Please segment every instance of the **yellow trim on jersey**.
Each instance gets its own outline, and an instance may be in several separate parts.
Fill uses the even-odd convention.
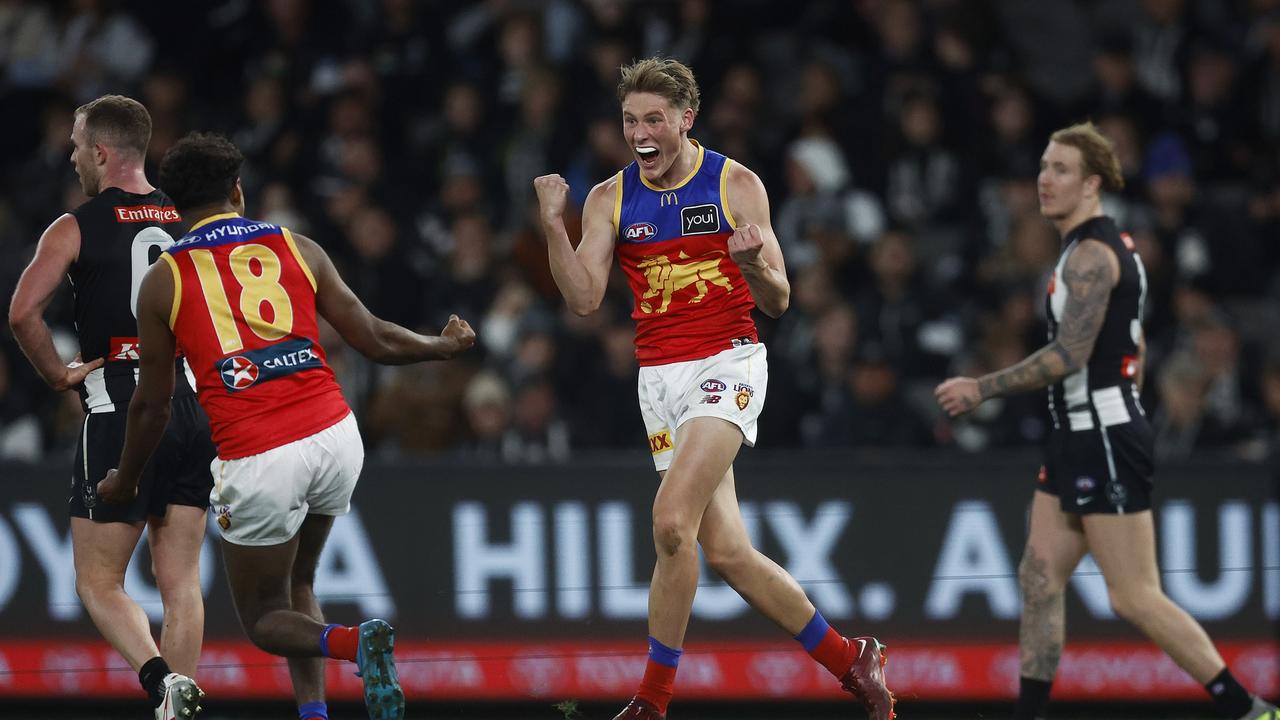
[[[286,243],[303,272],[309,281],[314,293],[318,290],[318,285],[308,265],[304,259],[289,229],[282,227],[281,231]]]
[[[182,282],[180,270],[174,258],[169,253],[165,252],[159,256],[169,265],[173,278],[174,285],[173,292],[173,296],[168,324],[170,329],[174,329],[178,315],[181,302],[182,290]]]
[[[612,219],[615,230],[615,236],[620,232],[620,220],[623,198],[623,171],[619,171],[616,176],[614,206]]]
[[[232,212],[217,214],[207,217],[194,224],[188,232],[192,232],[205,225],[220,220],[236,217],[240,217],[238,213]]]
[[[697,149],[697,158],[694,166],[687,176],[674,186],[665,188],[659,187],[651,183],[647,180],[642,172],[638,173],[640,179],[645,186],[652,190],[660,192],[670,191],[678,189],[682,187],[690,181],[699,171],[704,159],[704,148],[695,140],[690,139],[689,142],[693,144]]]
[[[729,207],[726,190],[729,169],[733,161],[726,157],[721,171],[719,187],[720,195],[720,203],[730,227],[736,229],[737,224]]]

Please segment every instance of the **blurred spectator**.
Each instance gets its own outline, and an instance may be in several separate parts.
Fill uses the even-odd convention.
[[[930,291],[919,273],[913,238],[908,233],[896,230],[887,232],[877,241],[870,255],[871,278],[854,295],[861,341],[877,343],[880,355],[902,375],[908,377],[942,377],[946,369],[947,359],[959,351],[963,338],[961,329],[944,319],[942,301]]]
[[[535,377],[516,385],[512,422],[501,440],[501,457],[507,463],[529,463],[564,462],[570,458],[570,435],[568,425],[560,416],[557,398],[552,384],[548,379]]]
[[[1163,251],[1174,259],[1179,277],[1196,281],[1212,292],[1227,295],[1256,291],[1260,286],[1258,247],[1252,231],[1237,215],[1212,204],[1201,194],[1197,194],[1191,159],[1181,138],[1171,131],[1154,138],[1147,159],[1146,174],[1149,196],[1153,207],[1156,239]]]
[[[142,77],[152,62],[155,44],[143,25],[131,15],[105,0],[74,0],[71,15],[63,27],[58,49],[60,79],[68,88],[70,96],[77,104],[82,104],[110,91],[133,87]]]
[[[1093,58],[1092,66],[1096,82],[1096,91],[1090,99],[1091,110],[1109,115],[1125,117],[1141,124],[1141,129],[1148,129],[1147,124],[1156,122],[1160,115],[1160,102],[1138,83],[1133,54],[1133,38],[1127,31],[1113,30],[1100,35]]]
[[[1190,456],[1195,448],[1212,443],[1218,434],[1217,428],[1205,426],[1204,406],[1206,378],[1203,370],[1191,355],[1183,353],[1170,358],[1164,365],[1158,377],[1159,407],[1152,421],[1155,438],[1155,457],[1158,461],[1184,459]]]
[[[1263,408],[1263,420],[1260,424],[1255,441],[1249,449],[1248,458],[1258,460],[1267,459],[1275,468],[1280,469],[1280,352],[1273,351],[1264,364],[1259,374],[1259,382]]]
[[[1134,40],[1133,53],[1136,78],[1138,82],[1146,91],[1165,103],[1176,102],[1182,95],[1182,86],[1179,66],[1187,47],[1190,34],[1185,21],[1186,0],[1142,0],[1141,7],[1143,11],[1138,21],[1132,28]]]
[[[886,206],[890,220],[913,231],[922,253],[933,259],[938,275],[951,280],[960,274],[965,232],[973,203],[967,189],[970,185],[961,181],[963,170],[959,156],[943,144],[942,121],[936,100],[930,90],[916,90],[905,96],[897,116],[897,145],[893,158],[888,164],[888,184],[886,194]]]
[[[6,84],[20,88],[43,88],[52,85],[57,76],[62,57],[59,51],[58,30],[52,7],[47,3],[36,0],[17,0],[0,4],[0,38],[5,39],[0,44],[0,63]]]
[[[929,435],[925,423],[917,416],[902,394],[900,384],[901,375],[876,343],[859,343],[859,349],[840,384],[823,392],[818,414],[811,421],[815,427],[807,439],[811,447],[913,447],[927,442]]]
[[[852,188],[848,167],[837,144],[825,137],[807,137],[794,141],[787,150],[787,176],[788,198],[776,212],[775,228],[788,265],[799,270],[817,262],[840,263],[850,251],[847,245],[857,242],[869,243],[884,229],[885,221],[884,212],[875,196]]]
[[[463,453],[467,457],[489,461],[502,461],[502,439],[510,423],[511,415],[511,400],[509,388],[498,374],[490,372],[480,372],[473,376],[467,385],[462,399],[466,423],[471,434],[462,446]]]
[[[38,461],[43,453],[42,430],[27,393],[13,382],[8,351],[0,346],[0,460],[24,460],[30,462]]]

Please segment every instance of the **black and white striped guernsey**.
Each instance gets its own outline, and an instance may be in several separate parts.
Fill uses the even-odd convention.
[[[115,187],[106,189],[71,212],[80,227],[80,251],[67,273],[74,292],[74,314],[81,358],[86,361],[101,357],[105,359],[104,365],[90,373],[79,390],[85,411],[93,413],[110,412],[127,405],[135,389],[138,364],[136,305],[138,289],[149,267],[174,240],[167,228],[177,229],[180,218],[168,197],[158,189],[146,194],[133,194]],[[194,384],[183,361],[179,361],[179,370],[175,396],[193,393]]]
[[[1106,243],[1119,259],[1120,273],[1119,281],[1111,291],[1104,320],[1086,366],[1049,387],[1049,407],[1055,429],[1077,432],[1123,425],[1144,416],[1134,379],[1139,369],[1139,344],[1142,334],[1141,320],[1147,289],[1145,270],[1129,236],[1119,231],[1113,219],[1107,216],[1098,216],[1085,221],[1068,233],[1064,239],[1064,248],[1053,273],[1046,302],[1050,342],[1056,339],[1069,290],[1062,276],[1067,259],[1082,240],[1091,239]]]

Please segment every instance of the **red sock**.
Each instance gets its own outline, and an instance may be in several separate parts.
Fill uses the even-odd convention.
[[[662,664],[650,658],[647,663],[646,669],[638,690],[636,697],[655,706],[660,714],[665,714],[673,693],[673,689],[677,668]]]
[[[321,637],[321,649],[327,657],[355,662],[357,657],[359,638],[359,628],[331,625],[326,628]]]
[[[848,641],[833,628],[828,627],[827,631],[819,642],[809,653],[816,661],[822,665],[837,678],[842,678],[851,667],[853,658],[849,657],[848,646]]]

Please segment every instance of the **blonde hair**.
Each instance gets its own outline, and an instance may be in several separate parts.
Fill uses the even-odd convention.
[[[651,93],[665,98],[676,108],[689,108],[698,113],[700,105],[700,92],[692,70],[682,63],[671,58],[649,57],[635,62],[621,68],[621,79],[617,87],[617,96],[620,103],[631,93]]]
[[[1118,192],[1124,188],[1124,180],[1120,164],[1112,143],[1090,120],[1058,130],[1051,135],[1050,141],[1077,148],[1081,152],[1084,176],[1097,175],[1101,178],[1101,189],[1110,192]]]

